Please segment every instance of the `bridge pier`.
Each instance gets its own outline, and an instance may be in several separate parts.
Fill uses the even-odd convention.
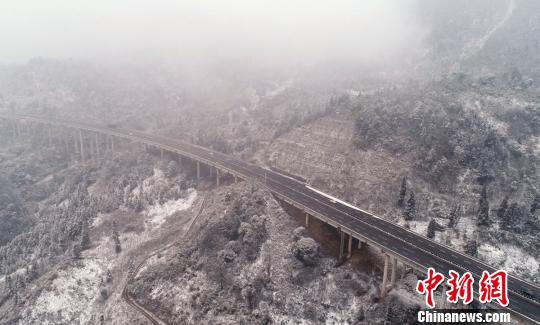
[[[383,281],[381,287],[381,298],[385,297],[387,292],[395,286],[396,279],[397,273],[397,258],[389,255],[385,253],[384,255],[385,261],[384,260]],[[387,284],[388,280],[388,270],[390,262],[391,262],[391,266],[390,283],[389,285]]]
[[[384,256],[384,261],[383,280],[381,287],[381,298],[383,298],[386,296],[387,290],[387,279],[388,271],[389,257],[386,253]]]
[[[348,243],[348,248],[347,259],[351,258],[352,254],[352,238],[353,240],[352,234],[349,234]]]
[[[196,162],[197,170],[197,180],[201,179],[200,178],[200,162],[198,161]]]
[[[160,158],[162,162],[164,158],[164,151],[161,147],[160,152]]]
[[[396,257],[392,257],[392,266],[391,279],[390,286],[393,288],[395,284],[396,280],[397,272],[397,259]]]
[[[338,227],[338,231],[340,232],[340,246],[338,258],[338,262],[341,263],[343,260],[343,253],[345,242],[345,234],[340,227],[339,229]]]
[[[219,186],[220,184],[220,173],[219,169],[216,168],[216,185]]]
[[[309,215],[306,211],[305,213],[305,223],[306,227],[309,227]]]
[[[79,130],[80,149],[81,159],[81,161],[84,165],[85,161],[84,142],[82,131],[83,130]]]
[[[99,135],[97,132],[95,135],[95,146],[96,160],[100,159],[99,158]]]
[[[94,146],[93,141],[89,141],[89,160],[91,164],[95,159],[94,152]]]

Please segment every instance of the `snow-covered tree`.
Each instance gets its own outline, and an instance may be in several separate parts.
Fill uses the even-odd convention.
[[[406,177],[403,177],[402,180],[401,185],[398,202],[397,203],[398,207],[402,207],[404,206],[407,188],[407,184]]]
[[[490,222],[489,217],[489,203],[487,195],[487,187],[485,184],[482,188],[482,190],[481,195],[479,201],[479,206],[477,216],[477,225],[480,226],[489,226]]]
[[[415,199],[414,192],[411,191],[404,211],[404,219],[409,221],[414,219],[416,214],[416,203]]]

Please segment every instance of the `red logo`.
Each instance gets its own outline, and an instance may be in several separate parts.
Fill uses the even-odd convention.
[[[457,303],[458,299],[462,299],[464,304],[468,304],[472,302],[473,298],[473,284],[474,280],[471,273],[467,271],[461,278],[458,273],[452,270],[449,271],[450,278],[447,282],[450,289],[446,293],[447,297],[447,301],[451,303]]]
[[[426,303],[429,308],[434,309],[435,305],[433,297],[433,293],[437,288],[444,280],[444,275],[435,271],[435,269],[430,267],[428,270],[428,275],[427,279],[422,281],[418,281],[416,289],[418,293],[426,295]]]
[[[480,302],[485,303],[490,302],[493,300],[497,300],[501,306],[507,306],[509,302],[508,298],[507,285],[507,272],[500,270],[490,274],[486,271],[483,272],[479,285],[479,298]]]
[[[479,301],[482,303],[488,303],[496,300],[502,306],[507,306],[509,303],[507,281],[507,271],[499,270],[491,274],[484,270],[478,286]],[[447,301],[451,303],[456,303],[461,299],[465,305],[472,302],[473,298],[473,290],[474,278],[470,272],[465,272],[461,277],[457,271],[450,270],[447,283],[449,288],[446,292]],[[435,269],[430,267],[428,270],[426,279],[418,281],[416,289],[419,294],[426,295],[426,305],[432,309],[435,307],[434,296],[434,292],[445,279],[444,275],[435,271]]]

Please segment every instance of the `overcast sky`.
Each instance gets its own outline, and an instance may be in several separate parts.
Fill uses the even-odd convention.
[[[21,63],[35,57],[85,59],[121,58],[127,55],[157,56],[182,60],[193,60],[238,59],[247,58],[314,62],[330,60],[356,60],[368,62],[375,60],[400,57],[416,48],[421,42],[424,32],[415,18],[413,0],[353,0],[349,1],[285,0],[258,1],[254,0],[194,0],[178,1],[156,0],[0,0],[0,63]]]

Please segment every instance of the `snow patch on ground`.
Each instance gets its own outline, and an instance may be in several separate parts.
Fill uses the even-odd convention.
[[[102,224],[104,220],[105,219],[103,214],[100,212],[98,212],[96,216],[92,222],[91,228],[95,228]]]
[[[538,278],[539,274],[539,264],[538,260],[514,246],[509,246],[504,248],[507,258],[505,263],[504,268],[511,273],[516,274],[523,275],[527,276],[531,278]]]
[[[142,189],[140,184],[133,189],[131,194],[134,196],[138,196],[142,193],[150,193],[155,187],[164,185],[167,183],[167,179],[163,171],[157,168],[153,168],[153,175],[145,179],[142,183]]]
[[[538,277],[540,268],[539,261],[532,256],[523,252],[522,250],[514,246],[506,245],[504,247],[500,248],[490,244],[484,243],[478,247],[478,254],[479,258],[495,266],[503,269],[511,273],[532,278]]]
[[[20,324],[56,324],[60,323],[79,324],[86,324],[90,322],[93,315],[92,310],[88,308],[94,300],[98,299],[99,293],[99,286],[101,277],[104,273],[105,267],[96,260],[84,260],[80,261],[81,265],[64,270],[58,272],[57,278],[54,280],[49,288],[43,291],[32,306],[24,311]]]
[[[197,191],[192,188],[187,190],[188,194],[186,198],[182,198],[175,200],[169,200],[162,204],[157,203],[153,205],[148,207],[145,213],[150,219],[150,223],[154,226],[160,226],[164,222],[166,218],[178,211],[188,210],[193,204],[197,197]]]
[[[428,221],[409,221],[410,230],[413,231],[418,234],[425,236],[427,233]]]

